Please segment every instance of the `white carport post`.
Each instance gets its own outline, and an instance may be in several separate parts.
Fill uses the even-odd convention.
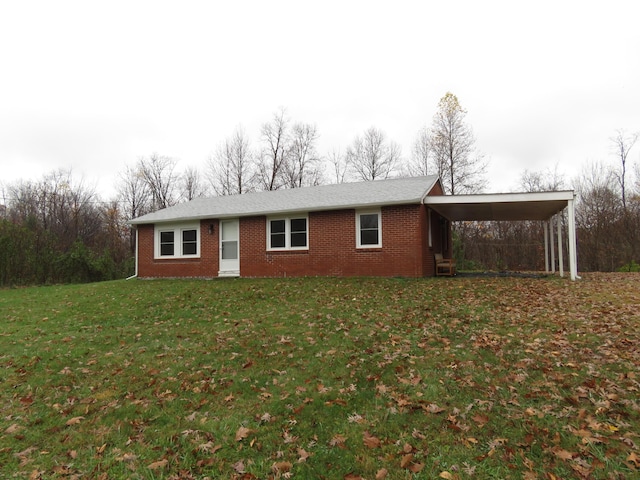
[[[549,273],[549,244],[548,225],[547,221],[544,221],[543,224],[544,244],[545,266],[545,273]]]
[[[558,257],[559,273],[562,278],[564,276],[563,257],[562,231],[562,212],[559,212],[556,216],[557,223],[558,247]]]
[[[549,243],[551,252],[551,273],[555,273],[555,252],[554,243],[553,222],[553,217],[550,217],[548,223],[549,221],[549,231],[550,241]]]
[[[569,263],[571,281],[580,278],[577,274],[577,247],[575,225],[575,199],[571,199],[567,201],[568,220],[567,218],[568,230]]]

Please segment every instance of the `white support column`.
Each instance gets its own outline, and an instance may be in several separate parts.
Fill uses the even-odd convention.
[[[557,243],[558,247],[558,257],[559,273],[562,278],[564,276],[563,255],[562,229],[562,212],[560,212],[556,215],[557,223],[557,231],[558,239]]]
[[[553,217],[549,219],[549,230],[550,240],[549,244],[551,252],[551,273],[555,273],[555,252],[554,243],[553,222]]]
[[[568,241],[570,274],[571,280],[575,280],[579,278],[577,272],[578,272],[577,265],[577,243],[575,225],[575,199],[568,200],[567,210],[568,214],[567,224],[568,226]]]
[[[543,224],[544,244],[545,266],[545,273],[549,273],[549,244],[548,225],[547,221],[544,221]]]

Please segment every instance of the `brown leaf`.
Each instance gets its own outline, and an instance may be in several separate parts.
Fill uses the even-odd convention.
[[[557,457],[562,459],[565,460],[571,460],[574,456],[575,454],[561,448],[556,448],[552,449],[552,451]]]
[[[157,461],[147,465],[147,468],[151,470],[158,470],[163,468],[168,464],[168,460],[167,459],[164,459]]]
[[[379,438],[372,436],[369,432],[365,431],[363,438],[364,445],[371,449],[380,447],[381,446],[381,442]]]
[[[20,452],[14,454],[15,457],[24,458],[28,457],[29,455],[35,451],[37,451],[37,448],[33,446],[31,446]]]
[[[411,463],[414,457],[414,455],[410,453],[403,456],[400,463],[401,468],[407,468]]]
[[[278,473],[284,473],[289,472],[292,468],[292,463],[287,461],[283,461],[281,462],[277,462],[272,465],[272,471],[277,474]]]
[[[408,468],[412,473],[416,473],[416,474],[420,472],[424,469],[425,465],[424,463],[412,463]]]
[[[298,448],[297,451],[297,453],[299,457],[298,459],[298,463],[304,463],[311,455],[310,453],[306,451],[302,448]]]
[[[640,458],[635,452],[631,452],[627,458],[626,460],[629,462],[633,463],[635,467],[640,467]]]
[[[454,478],[452,474],[451,473],[447,471],[444,471],[439,474],[439,478],[448,479],[450,479],[449,480]]]
[[[480,427],[484,426],[485,424],[489,422],[489,418],[487,415],[481,414],[477,414],[472,417],[473,421],[477,423]]]
[[[29,480],[38,480],[44,477],[41,476],[45,473],[44,471],[40,471],[37,469],[36,469],[32,471],[29,477]]]
[[[117,461],[122,462],[129,463],[134,461],[137,460],[138,456],[134,454],[130,453],[125,453],[121,456],[117,457],[116,458]]]
[[[437,414],[441,413],[445,411],[445,409],[438,406],[437,404],[431,403],[425,408],[427,412],[435,414]]]
[[[232,466],[235,472],[241,474],[245,473],[245,468],[244,461],[242,460],[239,461],[233,464],[233,466]]]
[[[66,426],[70,426],[78,424],[86,417],[80,416],[76,417],[74,417],[70,419],[66,422]]]
[[[14,423],[12,425],[5,429],[4,433],[7,434],[12,434],[17,432],[23,428],[19,425]]]
[[[335,434],[330,441],[330,446],[343,446],[346,441],[346,437],[340,434]]]
[[[382,468],[376,473],[375,480],[383,480],[387,477],[388,473],[387,469],[383,468]]]
[[[243,426],[241,426],[237,431],[235,436],[235,440],[237,441],[241,441],[246,438],[248,437],[251,432],[251,430]]]

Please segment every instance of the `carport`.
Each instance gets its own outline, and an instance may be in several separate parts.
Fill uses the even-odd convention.
[[[563,247],[561,214],[566,208],[567,212],[568,246],[569,266],[571,281],[579,278],[577,274],[576,236],[575,223],[575,195],[573,191],[556,191],[552,192],[518,193],[484,194],[441,196],[426,196],[423,201],[425,205],[450,221],[518,221],[535,220],[544,222],[545,266],[547,272],[555,270],[555,253],[553,248],[554,232],[554,218],[557,230],[558,260],[560,276],[564,276],[563,260]]]

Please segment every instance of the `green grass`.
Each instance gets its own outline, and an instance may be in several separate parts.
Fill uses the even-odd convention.
[[[345,279],[116,281],[96,284],[0,290],[0,478],[176,479],[181,478],[477,478],[482,479],[629,478],[640,473],[640,274],[590,274],[578,283],[559,278]]]

